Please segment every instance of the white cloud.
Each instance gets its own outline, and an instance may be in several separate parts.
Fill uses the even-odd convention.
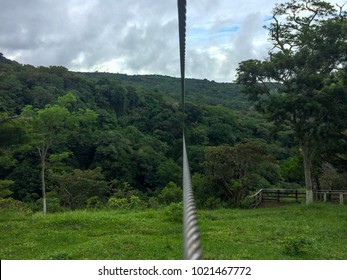
[[[2,12],[0,19],[0,51],[6,56],[24,64],[43,65],[63,65],[71,70],[86,71],[105,71],[131,74],[146,73],[179,76],[179,65],[177,19],[177,0],[171,0],[68,0],[63,1],[47,0],[0,0]],[[276,2],[286,2],[282,0],[255,0],[241,1],[219,0],[188,0],[187,13],[187,77],[202,78],[219,81],[233,81],[238,62],[251,58],[264,58],[268,50],[267,31],[262,28]]]

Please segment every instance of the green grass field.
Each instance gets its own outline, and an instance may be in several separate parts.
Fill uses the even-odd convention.
[[[50,214],[45,217],[41,214],[28,214],[0,213],[0,259],[6,259],[108,259],[112,260],[117,259],[182,259],[182,226],[180,220],[175,214],[164,210],[126,211],[80,211]],[[316,204],[311,206],[297,205],[248,210],[232,209],[225,209],[209,211],[205,210],[198,212],[204,255],[204,259],[258,259],[267,260],[290,259],[347,259],[347,206]]]

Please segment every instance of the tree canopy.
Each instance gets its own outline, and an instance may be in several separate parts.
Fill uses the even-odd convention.
[[[312,166],[315,159],[322,160],[321,156],[327,153],[327,150],[336,148],[336,144],[343,138],[342,132],[347,124],[347,99],[346,80],[347,58],[347,14],[343,7],[335,6],[327,2],[315,0],[294,0],[278,5],[274,8],[272,23],[267,27],[269,31],[269,38],[273,46],[266,61],[250,60],[241,62],[238,69],[238,82],[244,85],[244,91],[259,111],[263,113],[276,124],[289,126],[302,153],[304,162],[305,183],[307,191],[307,203],[312,203]]]

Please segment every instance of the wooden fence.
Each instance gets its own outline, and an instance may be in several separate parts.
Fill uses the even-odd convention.
[[[345,201],[347,201],[347,190],[322,190],[314,192],[314,196],[316,200],[319,200],[325,202],[333,202],[337,203],[344,204]]]
[[[254,208],[258,207],[261,203],[265,202],[284,203],[296,203],[305,202],[306,198],[306,191],[303,189],[297,190],[299,189],[260,189],[259,191],[252,195],[248,197],[248,202],[250,207]],[[322,191],[314,191],[314,199],[319,201],[341,203],[339,204],[344,204],[345,201],[347,201],[347,190],[330,191],[326,191],[320,190]]]
[[[281,203],[291,203],[295,202],[298,203],[305,200],[306,198],[306,191],[304,190],[288,189],[260,189],[258,192],[253,195],[249,197],[249,204],[251,208],[254,208],[258,206],[262,203],[266,201]]]

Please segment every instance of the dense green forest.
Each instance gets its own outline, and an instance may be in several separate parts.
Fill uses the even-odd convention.
[[[76,73],[59,66],[41,67],[19,64],[0,55],[0,208],[6,208],[42,210],[42,196],[47,196],[47,213],[67,209],[109,207],[113,208],[158,207],[181,201],[182,119],[179,79],[159,75],[134,76],[105,73]],[[196,201],[199,208],[210,208],[242,206],[247,195],[261,188],[301,188],[305,185],[303,161],[291,128],[285,123],[268,122],[264,114],[258,113],[242,91],[242,86],[234,83],[218,83],[206,80],[187,79],[186,135]],[[341,189],[347,186],[347,170],[346,135],[342,134],[335,145],[321,147],[322,151],[314,160],[312,177],[316,189]]]

